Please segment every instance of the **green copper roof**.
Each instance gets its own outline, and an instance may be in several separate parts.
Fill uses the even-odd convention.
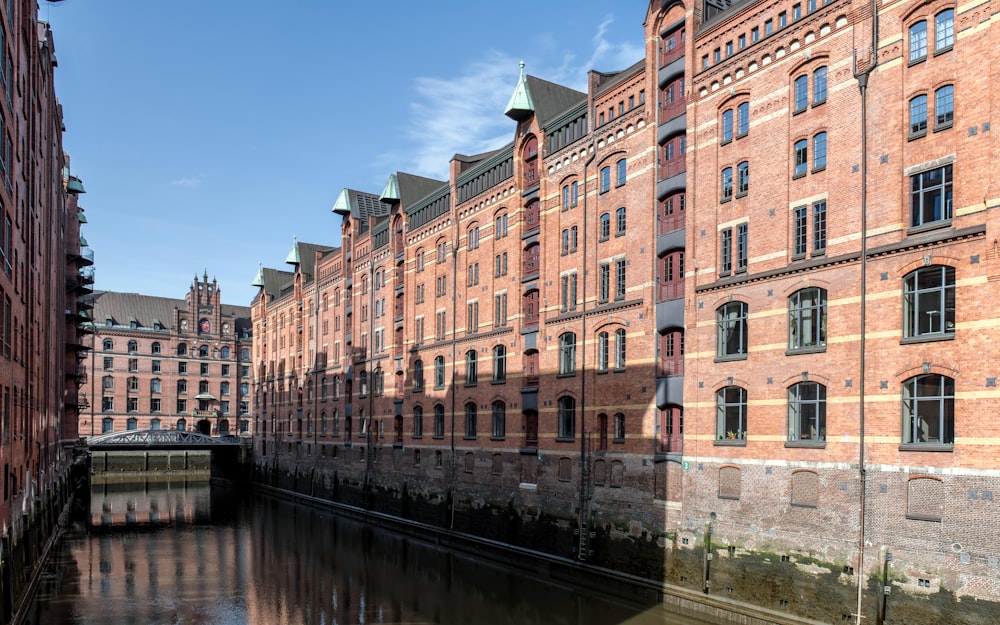
[[[259,287],[264,287],[264,277],[262,263],[258,263],[258,270],[250,286]]]
[[[344,215],[349,215],[351,211],[350,200],[348,194],[348,189],[344,188],[340,193],[332,209],[332,212]]]
[[[527,83],[524,71],[525,64],[522,60],[520,63],[520,78],[513,94],[512,95],[505,111],[505,115],[511,118],[519,121],[528,117],[535,109]]]
[[[379,198],[383,202],[399,202],[401,198],[397,176],[394,172],[390,176]]]
[[[80,210],[77,215],[79,224],[80,223],[88,223],[88,221],[83,211],[81,210]]]
[[[285,260],[286,263],[296,265],[300,264],[300,259],[298,246],[296,237],[293,236],[293,245],[291,250],[287,256]]]

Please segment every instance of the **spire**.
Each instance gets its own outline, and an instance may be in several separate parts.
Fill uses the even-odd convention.
[[[388,203],[401,201],[398,179],[396,173],[392,173],[389,178],[380,196],[380,201]]]
[[[338,197],[331,211],[344,216],[351,215],[351,207],[348,189],[344,188]]]
[[[293,245],[291,250],[287,256],[285,260],[286,263],[294,265],[300,265],[300,260],[299,251],[297,241],[297,237],[293,236]]]
[[[520,77],[517,85],[508,103],[505,114],[516,121],[522,121],[530,116],[535,110],[528,86],[526,76],[524,72],[525,64],[523,60],[520,63]]]
[[[258,287],[264,287],[264,277],[262,265],[261,263],[258,263],[258,269],[256,275],[252,281],[251,286]]]

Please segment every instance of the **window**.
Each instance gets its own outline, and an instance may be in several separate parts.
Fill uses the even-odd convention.
[[[445,382],[445,360],[443,356],[437,356],[435,359],[435,388],[440,389],[444,388]]]
[[[773,32],[773,20],[769,19],[765,21],[765,36],[771,35]]]
[[[746,358],[748,346],[748,305],[743,302],[735,301],[726,303],[717,310],[717,357],[722,358],[738,356]]]
[[[597,357],[597,368],[599,372],[607,372],[609,367],[609,333],[603,330],[598,336]]]
[[[737,170],[738,174],[737,179],[737,197],[745,196],[748,192],[749,182],[749,166],[747,161],[744,161],[738,164]]]
[[[504,382],[506,379],[506,347],[503,345],[496,345],[493,350],[493,382]]]
[[[733,190],[733,172],[731,167],[727,167],[722,170],[721,177],[721,202],[726,202],[732,200]]]
[[[110,433],[114,431],[114,421],[112,417],[106,417],[102,419],[102,426],[101,433]]]
[[[918,227],[923,226],[937,222],[950,221],[952,217],[952,166],[950,164],[911,176],[911,227]]]
[[[745,137],[748,133],[749,127],[749,103],[745,102],[737,106],[737,138]]]
[[[801,19],[801,4],[795,4],[792,8],[792,20],[795,21]]]
[[[492,403],[492,438],[505,438],[505,418],[506,406],[504,402],[500,400],[497,400]]]
[[[127,348],[128,346],[128,352],[133,353],[137,352],[137,341],[133,340],[129,340],[128,343]]]
[[[826,234],[827,230],[826,225],[826,201],[820,201],[813,204],[814,230],[814,237],[813,246],[814,254],[818,254],[824,252],[826,247]]]
[[[935,130],[948,128],[953,125],[954,111],[954,87],[951,85],[947,85],[940,88],[935,91]]]
[[[621,371],[625,369],[626,357],[626,332],[624,328],[621,328],[615,331],[615,368],[617,371]]]
[[[722,127],[721,140],[723,144],[730,142],[733,137],[733,109],[729,109],[723,112],[722,121]]]
[[[794,238],[793,251],[794,257],[801,257],[806,254],[807,246],[808,225],[807,216],[807,207],[804,206],[794,209],[794,213],[793,234]]]
[[[610,180],[611,170],[610,166],[606,166],[600,169],[600,192],[606,192],[610,190]]]
[[[113,358],[105,357],[103,360],[103,371],[113,371]]]
[[[807,108],[808,102],[808,75],[800,75],[794,81],[794,105],[793,114],[802,112]]]
[[[220,395],[226,396],[230,394],[230,384],[227,380],[220,383]]]
[[[561,439],[571,439],[575,437],[575,399],[572,397],[565,396],[558,399],[558,437]]]
[[[161,344],[158,342],[153,342],[151,345],[151,353],[154,354],[160,354],[161,352]]]
[[[477,435],[477,408],[476,404],[472,402],[468,402],[465,406],[465,438],[475,438]]]
[[[188,363],[185,361],[182,361],[178,362],[178,373],[182,375],[187,373],[187,367]]]
[[[187,380],[179,380],[177,383],[177,394],[187,394]]]
[[[794,165],[793,178],[797,178],[806,175],[808,168],[808,142],[805,138],[795,142],[794,147]]]
[[[909,62],[914,63],[925,59],[927,52],[927,26],[926,21],[920,21],[909,27]]]
[[[561,311],[571,310],[575,310],[577,306],[577,276],[576,272],[572,272],[565,275],[561,276]]]
[[[744,223],[737,226],[737,259],[736,272],[743,272],[747,270],[748,262],[748,224]]]
[[[474,226],[469,228],[467,238],[467,245],[469,250],[473,250],[478,249],[480,237],[479,236],[479,230],[478,226]]]
[[[954,43],[954,9],[948,9],[937,14],[935,18],[935,53],[943,52],[951,48]]]
[[[910,338],[944,336],[953,336],[955,331],[955,267],[937,265],[920,268],[904,276],[903,299],[903,337]]]
[[[813,138],[813,172],[819,171],[826,168],[827,156],[827,132],[819,132]]]
[[[127,380],[127,388],[129,392],[137,392],[139,389],[139,383],[137,377],[129,377]]]
[[[609,298],[610,288],[610,265],[607,263],[601,263],[599,266],[599,302],[607,302]]]
[[[138,423],[136,418],[131,417],[126,420],[126,430],[131,431],[136,430]]]
[[[751,42],[755,43],[760,40],[759,39],[759,27],[753,27],[751,30]]]
[[[206,363],[201,363],[200,366],[200,375],[206,376],[209,375],[209,365]]]
[[[907,445],[952,445],[954,441],[954,379],[933,373],[910,378],[903,383],[903,423],[902,444]]]
[[[466,385],[476,385],[478,380],[477,361],[477,352],[474,350],[469,350],[466,354]]]
[[[826,438],[825,410],[826,400],[826,386],[813,382],[800,382],[788,388],[788,440],[795,442],[825,442]]]
[[[439,438],[444,436],[445,431],[444,416],[444,407],[441,403],[434,406],[434,436]]]
[[[162,381],[158,378],[154,378],[150,380],[150,393],[160,393],[162,388]]]
[[[615,233],[616,236],[623,236],[626,231],[626,207],[621,207],[616,210]]]
[[[789,335],[788,346],[789,350],[796,350],[822,348],[826,346],[826,318],[827,294],[825,290],[817,287],[810,287],[795,292],[789,298]]]
[[[422,437],[423,431],[423,408],[418,405],[413,408],[413,438]]]
[[[422,391],[424,387],[424,380],[423,361],[418,359],[414,362],[413,379],[413,390],[416,392]],[[325,398],[325,378],[324,380],[323,388],[324,390],[324,400]]]
[[[927,126],[927,95],[918,95],[909,101],[910,133],[910,137],[922,136],[926,132]]]
[[[559,336],[559,347],[560,351],[559,370],[559,375],[567,375],[575,373],[576,338],[574,333],[568,332]]]
[[[160,373],[162,369],[162,365],[160,360],[151,360],[151,371],[154,373]]]
[[[725,276],[729,275],[732,271],[732,228],[726,228],[721,231],[720,236],[720,275]]]
[[[114,411],[114,397],[104,396],[106,397],[102,397],[102,412],[109,412]]]
[[[495,220],[495,238],[502,238],[508,235],[508,216],[506,212],[497,216]]]
[[[815,70],[813,74],[813,105],[815,106],[826,101],[827,97],[827,67],[823,66]]]
[[[138,412],[138,397],[127,397],[126,412]]]
[[[611,220],[609,213],[604,213],[600,216],[599,225],[599,241],[605,241],[610,238]]]
[[[626,294],[626,259],[619,259],[615,261],[616,277],[616,286],[615,299],[624,299]]]
[[[745,388],[734,386],[727,386],[720,389],[717,393],[717,440],[745,441],[747,433],[746,411],[747,407],[747,392]]]
[[[780,29],[786,27],[787,23],[787,13],[783,11],[779,13],[778,20],[778,28]]]
[[[621,186],[625,184],[627,179],[627,162],[624,158],[617,161],[616,166],[616,186]]]
[[[617,442],[620,443],[625,441],[625,415],[622,413],[617,413],[614,415],[613,426],[613,442]]]
[[[230,348],[228,347],[223,347],[220,351],[220,358],[223,359],[229,359],[230,357]]]

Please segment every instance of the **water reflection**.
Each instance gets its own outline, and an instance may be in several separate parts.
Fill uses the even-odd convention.
[[[682,617],[666,616],[660,607],[646,610],[591,596],[523,572],[503,570],[470,557],[451,554],[426,543],[376,530],[325,512],[262,496],[239,497],[233,490],[184,481],[133,484],[130,490],[120,483],[96,486],[89,513],[89,532],[85,521],[57,547],[27,622],[36,625],[219,624],[285,625],[298,624],[318,625],[384,623],[489,623],[610,625],[620,623],[693,623]]]

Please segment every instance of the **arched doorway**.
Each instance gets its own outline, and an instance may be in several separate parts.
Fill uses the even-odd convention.
[[[211,435],[211,425],[210,421],[206,419],[203,419],[197,422],[197,431],[202,434],[209,436]]]

